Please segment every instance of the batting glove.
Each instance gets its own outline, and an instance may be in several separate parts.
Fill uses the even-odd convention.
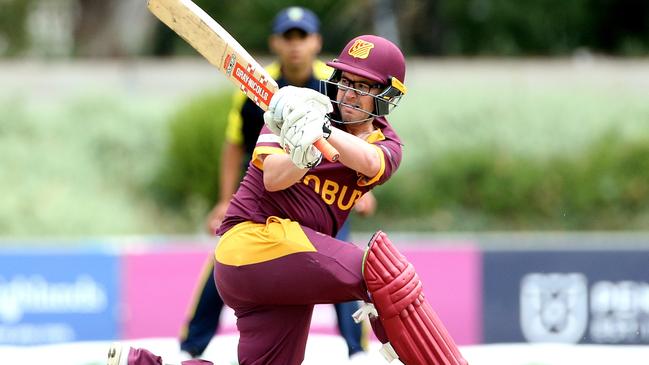
[[[289,114],[297,108],[302,107],[306,107],[310,109],[315,110],[324,115],[334,110],[328,97],[312,89],[306,88],[300,88],[292,86],[287,86],[280,89],[271,99],[268,110],[264,114],[264,122],[275,135],[280,135],[281,130],[284,123]]]
[[[280,134],[280,144],[290,156],[295,165],[301,168],[310,168],[315,166],[321,161],[322,155],[313,145],[314,142],[323,137],[323,124],[326,119],[319,111],[311,110],[304,108],[297,108],[288,115],[282,127]]]

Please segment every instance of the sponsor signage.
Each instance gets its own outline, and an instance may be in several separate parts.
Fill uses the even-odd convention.
[[[647,266],[649,259],[649,251],[581,251],[493,251],[484,254],[483,271],[483,297],[484,339],[485,343],[504,342],[541,342],[619,344],[649,344],[649,272]]]
[[[0,344],[27,345],[94,340],[116,339],[118,334],[118,262],[115,255],[84,253],[75,254],[54,252],[48,253],[38,253],[5,253],[0,256]]]

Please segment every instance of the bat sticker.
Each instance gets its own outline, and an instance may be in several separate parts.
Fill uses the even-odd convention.
[[[233,77],[237,79],[242,85],[258,99],[256,100],[252,99],[257,103],[260,101],[267,105],[270,103],[270,98],[271,94],[267,87],[261,82],[255,78],[254,74],[247,71],[247,69],[243,68],[241,64],[237,62],[234,67]]]
[[[236,62],[236,55],[234,54],[228,54],[226,58],[224,64],[224,66],[225,72],[227,76],[231,76],[232,71]]]

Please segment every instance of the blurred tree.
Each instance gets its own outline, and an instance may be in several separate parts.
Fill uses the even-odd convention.
[[[39,57],[67,57],[71,55],[74,44],[73,34],[74,20],[74,12],[76,4],[76,0],[51,0],[47,1],[34,2],[30,7],[27,19],[28,29],[29,45],[27,55]]]
[[[393,0],[373,0],[374,12],[374,17],[373,19],[375,34],[388,39],[395,43],[397,45],[401,47],[401,42],[399,32],[397,25],[397,17],[395,14],[395,5]]]
[[[323,53],[336,54],[349,38],[364,33],[372,32],[386,36],[399,43],[408,54],[445,55],[502,55],[509,56],[532,55],[566,55],[583,48],[611,54],[631,55],[646,54],[649,49],[649,2],[633,0],[546,0],[542,2],[518,2],[506,0],[402,0],[397,3],[392,0],[367,0],[349,1],[339,0],[291,1],[281,0],[270,2],[259,0],[241,0],[234,3],[217,3],[207,0],[196,0],[197,4],[221,23],[245,47],[254,53],[267,53],[266,39],[275,13],[286,6],[299,5],[311,8],[320,16],[325,43]],[[153,53],[159,55],[178,53],[193,53],[185,43],[159,23],[156,30]],[[392,8],[393,12],[386,18],[386,10]],[[390,29],[396,23],[397,29]]]
[[[78,0],[78,15],[76,19],[74,32],[75,44],[75,54],[79,56],[90,56],[88,55],[101,56],[114,55],[115,42],[108,39],[109,34],[108,30],[111,19],[112,8],[115,2],[107,1],[85,0]]]
[[[444,27],[443,41],[444,53],[476,55],[484,54],[495,55],[505,55],[542,54],[553,55],[570,53],[573,48],[583,45],[589,11],[588,0],[548,0],[541,2],[520,2],[504,0],[458,0],[450,2],[440,2],[440,14]]]
[[[646,54],[649,50],[649,1],[635,0],[591,0],[592,16],[592,30],[589,34],[589,44],[595,49],[609,53],[617,53],[625,55],[633,55]]]
[[[143,53],[148,47],[150,35],[154,22],[153,16],[149,14],[144,1],[136,2],[129,0],[114,0],[110,1],[94,0],[76,0],[77,16],[75,20],[74,34],[75,42],[75,55],[89,57],[123,57]]]
[[[352,36],[370,32],[383,35],[400,44],[409,55],[489,55],[498,56],[543,55],[564,55],[573,53],[577,49],[588,49],[612,55],[647,55],[649,51],[649,0],[545,0],[540,2],[501,0],[357,0],[353,1],[341,0],[239,0],[235,2],[218,2],[210,0],[194,0],[197,4],[224,26],[244,47],[254,53],[268,53],[267,41],[273,17],[282,8],[293,5],[301,5],[312,9],[321,18],[324,43],[323,52],[328,55],[336,54]],[[72,52],[58,52],[60,42],[69,48],[68,35],[73,28],[73,55],[98,57],[127,56],[144,53],[157,55],[196,54],[189,46],[147,11],[144,0],[50,0],[46,1],[24,0],[0,0],[0,55],[28,54],[37,56],[53,54],[66,55]],[[39,51],[39,47],[49,47],[55,51]],[[73,22],[70,26],[61,26],[61,22]],[[57,34],[52,26],[62,29]]]
[[[442,32],[439,14],[439,0],[405,0],[401,2],[400,11],[401,39],[404,50],[408,53],[415,53],[431,55],[439,55],[443,52],[441,40]]]
[[[4,0],[0,2],[0,55],[4,55],[13,56],[19,54],[28,44],[28,40],[26,26],[26,21],[28,12],[33,0]]]
[[[216,2],[209,0],[195,0],[196,4],[204,10],[218,22],[251,53],[268,53],[267,39],[271,29],[273,19],[277,12],[286,7],[295,5],[307,7],[315,12],[321,20],[321,31],[324,40],[323,51],[327,53],[337,53],[351,37],[370,31],[372,24],[371,10],[372,0],[363,0],[352,2],[345,0],[297,0],[293,1],[279,0],[271,2],[262,0],[240,0],[236,2]],[[154,36],[154,46],[151,51],[156,55],[167,55],[179,53],[196,54],[188,45],[158,21]]]

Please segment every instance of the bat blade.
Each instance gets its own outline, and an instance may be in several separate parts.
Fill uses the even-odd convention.
[[[221,72],[263,110],[267,110],[272,96],[278,89],[277,83],[266,71],[228,32],[198,6],[189,0],[148,0],[147,5],[150,11],[160,20],[175,32],[202,55],[206,59]],[[313,143],[329,161],[337,161],[339,154],[324,138]]]
[[[276,83],[268,74],[240,44],[223,28],[213,19],[195,4],[188,0],[148,0],[148,7],[151,12],[201,54],[209,62],[223,73],[238,87],[263,109],[266,110],[273,94],[277,91],[278,87]]]

